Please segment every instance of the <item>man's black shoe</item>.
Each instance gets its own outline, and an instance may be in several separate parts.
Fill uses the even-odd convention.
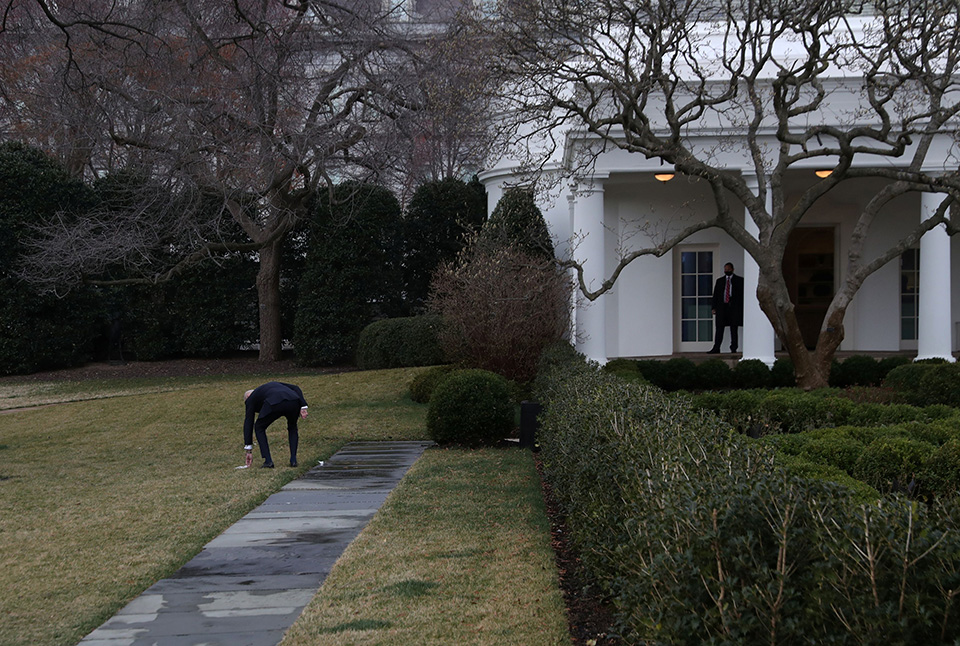
[[[719,354],[719,349],[712,349],[708,351],[707,354]]]
[[[290,462],[290,466],[293,467],[297,467],[298,464],[296,458],[291,458]]]
[[[261,466],[261,468],[274,468],[274,465],[272,461],[265,461]]]

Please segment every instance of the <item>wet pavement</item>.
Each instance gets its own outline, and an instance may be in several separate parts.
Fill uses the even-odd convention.
[[[211,542],[171,577],[157,582],[80,642],[80,646],[275,646],[317,591],[338,557],[369,521],[398,482],[432,442],[359,442],[348,444],[328,460],[281,489]]]

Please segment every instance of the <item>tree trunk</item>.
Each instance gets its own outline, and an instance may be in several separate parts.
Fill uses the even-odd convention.
[[[277,240],[262,247],[259,252],[259,267],[256,281],[259,307],[259,340],[260,344],[259,359],[262,363],[280,361],[283,342],[281,324],[280,291],[280,259],[281,241]]]
[[[775,333],[784,345],[793,363],[798,387],[807,390],[828,387],[830,370],[835,351],[843,337],[842,311],[839,315],[839,325],[836,321],[837,311],[831,318],[832,326],[827,326],[830,332],[822,331],[818,341],[818,347],[813,352],[807,349],[782,272],[769,270],[765,273],[762,267],[757,293],[760,306],[773,325]]]

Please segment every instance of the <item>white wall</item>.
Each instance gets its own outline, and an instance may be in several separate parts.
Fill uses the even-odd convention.
[[[676,256],[671,252],[660,258],[649,256],[637,259],[623,271],[615,288],[591,305],[605,310],[607,356],[616,357],[671,355],[679,350],[676,320],[677,315]],[[674,230],[679,226],[675,218],[712,208],[712,197],[702,184],[680,177],[662,185],[645,173],[613,173],[604,183],[606,278],[614,270],[619,245],[625,243],[632,247],[650,245],[667,231],[665,221],[674,220]],[[845,339],[840,349],[846,351],[900,351],[899,262],[896,258],[867,279],[849,309],[845,321]],[[805,219],[803,225],[836,226],[838,233],[836,264],[837,286],[847,270],[846,260],[855,216],[878,187],[865,183],[842,194],[825,198]],[[919,221],[919,196],[909,195],[890,204],[873,225],[864,255],[869,259],[896,242]],[[573,233],[569,190],[557,183],[549,193],[540,193],[540,204],[560,256],[570,253],[569,242]],[[713,247],[716,264],[732,261],[742,274],[744,251],[720,230],[706,230],[691,237],[685,244]],[[960,322],[960,238],[952,241],[952,321]],[[504,179],[486,182],[491,212],[501,194]],[[960,343],[955,322],[953,343],[955,351]],[[650,232],[638,234],[638,228],[650,222]]]

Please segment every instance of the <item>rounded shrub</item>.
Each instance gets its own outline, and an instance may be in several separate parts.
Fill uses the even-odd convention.
[[[946,364],[934,365],[921,376],[919,384],[920,395],[916,405],[924,405],[941,404],[960,408],[960,365],[954,364]]]
[[[955,497],[960,491],[960,439],[951,439],[938,448],[931,454],[921,470],[919,478],[926,492],[931,493],[937,497]]]
[[[859,426],[880,426],[913,421],[920,415],[920,410],[913,406],[902,404],[889,404],[863,403],[855,405],[848,418],[848,424]]]
[[[782,456],[800,456],[803,452],[807,444],[812,438],[808,433],[793,434],[773,433],[762,437],[761,441],[765,444],[773,448],[776,452]]]
[[[775,391],[770,391],[760,404],[761,416],[780,428],[783,433],[796,433],[821,426],[828,422],[829,410],[825,404],[825,400],[809,393],[793,389],[782,389]]]
[[[935,420],[931,421],[918,421],[905,423],[896,427],[904,430],[906,436],[932,444],[938,447],[952,440],[960,440],[960,429],[957,425],[955,420]]]
[[[619,358],[611,361],[604,365],[602,369],[621,378],[632,381],[645,381],[644,376],[640,373],[637,361],[623,358]]]
[[[718,411],[724,420],[742,433],[765,434],[777,429],[771,429],[767,420],[762,419],[761,408],[765,396],[757,391],[741,390],[735,390],[724,395],[721,406]]]
[[[926,421],[949,420],[953,418],[957,418],[960,413],[955,407],[941,404],[933,404],[922,408],[920,412],[920,418]]]
[[[669,391],[682,390],[693,390],[697,388],[697,366],[693,361],[686,357],[675,357],[664,362],[663,368],[660,377],[662,383],[658,385],[665,390]]]
[[[796,378],[794,365],[791,359],[784,357],[776,359],[770,373],[771,383],[772,387],[788,388],[796,386]]]
[[[359,337],[357,353],[357,365],[362,369],[376,369],[418,366],[428,366],[443,363],[444,357],[439,340],[439,336],[443,319],[435,314],[411,317],[401,317],[377,321],[365,327]]]
[[[890,372],[894,369],[900,366],[909,364],[912,360],[906,356],[894,356],[884,358],[878,361],[878,363],[880,374],[880,383],[883,383]]]
[[[830,424],[837,426],[853,424],[851,420],[859,406],[852,401],[842,397],[825,397],[820,401],[823,407]]]
[[[854,478],[838,467],[813,461],[801,456],[783,456],[779,460],[791,475],[810,480],[818,480],[835,483],[844,487],[850,491],[852,497],[851,502],[855,503],[868,504],[876,502],[880,497],[879,492],[865,483]]]
[[[875,358],[864,355],[854,355],[837,364],[831,371],[830,380],[830,386],[845,388],[852,386],[868,386],[879,385],[882,379],[880,366]]]
[[[923,394],[920,387],[921,379],[926,373],[936,369],[937,364],[929,363],[908,363],[892,369],[887,375],[883,383],[884,386],[893,390],[900,401],[911,404],[921,404],[924,400]]]
[[[852,474],[858,460],[866,446],[848,434],[834,431],[834,432],[809,439],[803,448],[801,455],[814,463],[830,465],[840,469],[848,474]]]
[[[431,396],[427,413],[427,430],[431,438],[439,444],[457,444],[476,446],[495,444],[505,438],[514,428],[515,413],[510,386],[506,379],[492,372],[478,369],[456,370],[439,383]]]
[[[666,362],[653,359],[648,359],[644,360],[636,360],[637,369],[646,381],[660,388],[664,388],[666,369],[665,370]]]
[[[697,387],[706,390],[716,390],[730,388],[733,384],[733,373],[729,366],[724,360],[717,358],[712,358],[698,365],[697,370]]]
[[[755,359],[746,359],[738,362],[733,370],[734,382],[738,388],[766,388],[770,386],[771,376],[769,367],[762,361]]]
[[[429,402],[432,395],[439,383],[455,370],[456,366],[448,364],[446,365],[435,366],[424,371],[415,376],[409,387],[409,393],[412,400],[419,403],[425,403]]]
[[[869,444],[856,462],[854,469],[854,476],[882,493],[905,491],[928,459],[935,452],[935,447],[928,443],[899,436],[888,436],[878,438]]]

